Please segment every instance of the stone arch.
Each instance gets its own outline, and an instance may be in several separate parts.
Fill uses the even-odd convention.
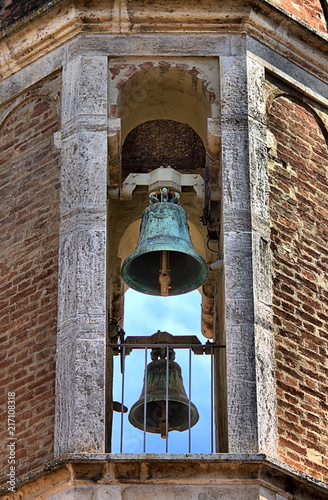
[[[206,154],[206,162],[210,167],[210,178],[211,188],[217,200],[219,195],[220,178],[221,138],[219,88],[213,76],[219,71],[218,58],[210,58],[206,61],[202,60],[183,58],[174,61],[170,58],[158,60],[153,59],[140,61],[134,58],[118,59],[112,58],[109,65],[110,80],[109,91],[108,152],[108,180],[111,196],[117,196],[123,180],[121,164],[121,147],[129,133],[134,129],[147,122],[156,121],[171,121],[183,126],[190,127],[199,137],[205,146]]]
[[[33,146],[38,141],[38,137],[42,140],[44,134],[49,126],[54,126],[58,131],[59,123],[59,119],[54,99],[51,96],[40,93],[36,93],[18,102],[13,103],[7,111],[0,125],[1,149],[8,150],[9,155],[20,153],[20,148],[25,148],[24,144],[28,142],[33,135]],[[46,120],[41,123],[40,120],[41,116]],[[29,146],[32,147],[32,142]]]
[[[207,118],[214,116],[215,112],[212,105],[216,100],[214,92],[210,91],[205,80],[201,78],[198,70],[185,64],[183,68],[168,64],[157,64],[149,63],[150,67],[146,69],[138,69],[135,73],[119,83],[119,91],[117,101],[117,117],[121,118],[122,128],[122,143],[130,131],[142,123],[147,121],[159,119],[166,119],[188,124],[206,143]]]
[[[277,372],[277,407],[279,412],[278,427],[278,457],[288,463],[293,446],[286,437],[291,424],[298,425],[298,419],[284,411],[286,401],[293,397],[294,388],[284,382],[288,379],[297,380],[299,366],[308,366],[312,368],[307,374],[309,382],[323,376],[324,367],[320,358],[314,358],[311,349],[302,350],[302,344],[310,334],[313,345],[321,344],[325,322],[321,319],[328,315],[328,307],[325,298],[327,294],[327,266],[325,261],[327,244],[327,219],[325,215],[328,200],[327,191],[327,168],[328,154],[327,131],[322,121],[310,104],[295,96],[279,92],[271,105],[268,123],[269,129],[276,139],[268,166],[271,239],[271,248],[273,280],[272,292],[273,302],[273,329],[275,345],[275,361]],[[319,399],[313,398],[311,409],[314,424],[312,430],[317,442],[324,443],[321,422],[321,404]],[[306,398],[300,397],[298,408],[299,415],[306,411]],[[324,444],[321,452],[325,454]]]
[[[285,167],[291,168],[295,173],[299,171],[301,176],[302,166],[324,178],[326,174],[326,166],[325,159],[328,149],[328,132],[323,121],[310,104],[305,102],[296,96],[285,93],[279,93],[272,101],[268,111],[268,128],[274,137],[274,145],[271,151],[271,157],[279,162]],[[318,155],[316,149],[321,150]],[[312,146],[315,141],[316,146]]]
[[[40,92],[34,94],[24,93],[8,105],[0,129],[0,142],[2,237],[3,266],[9,276],[14,276],[16,282],[15,289],[10,279],[7,293],[15,298],[7,309],[8,316],[13,318],[11,326],[7,331],[8,349],[18,335],[27,335],[34,346],[33,355],[28,348],[22,353],[20,362],[24,369],[17,372],[16,379],[22,388],[22,409],[30,406],[36,408],[40,402],[37,394],[29,390],[25,375],[26,372],[32,373],[42,391],[44,406],[48,411],[39,410],[38,443],[36,447],[21,447],[18,473],[23,475],[30,467],[35,468],[41,465],[41,450],[47,450],[43,455],[47,461],[53,458],[52,448],[49,444],[53,438],[53,417],[55,410],[55,365],[58,299],[59,182],[60,166],[60,153],[53,146],[53,133],[58,131],[59,121],[53,99]],[[33,412],[26,412],[25,420],[29,429],[36,429]],[[24,289],[27,293],[17,294],[18,289]],[[12,358],[8,361],[14,364],[14,352]],[[35,356],[40,360],[36,365]]]
[[[219,89],[211,86],[209,77],[212,71],[218,70],[218,62],[212,58],[210,64],[185,58],[184,63],[170,59],[145,61],[127,59],[110,60],[109,71],[111,75],[109,92],[110,110],[108,143],[109,147],[109,183],[113,201],[112,206],[114,211],[115,200],[123,181],[128,175],[128,169],[122,168],[122,146],[131,132],[148,123],[157,122],[176,124],[175,134],[180,126],[191,130],[198,139],[204,151],[204,159],[197,173],[204,174],[204,165],[210,165],[210,187],[218,198],[219,194],[220,146],[220,131],[219,120],[220,108],[218,99]],[[121,200],[116,203],[120,211],[120,231],[124,232],[142,212],[145,207],[135,199],[129,210]],[[120,281],[113,278],[108,287],[111,298],[111,315],[118,319],[122,318],[123,309],[122,296],[124,292]],[[203,210],[204,202],[191,197],[193,193],[187,193],[182,203],[187,212],[190,226],[198,223]],[[206,294],[203,289],[203,311],[212,310],[213,304],[213,285],[207,285]],[[198,252],[209,257],[210,249],[205,249],[206,229],[201,225],[198,231],[204,250]],[[117,235],[111,251],[111,263],[115,260],[122,246]],[[207,338],[212,336],[212,325],[207,323],[203,333]],[[115,275],[119,275],[119,265],[116,259],[116,270]],[[180,171],[180,168],[173,164],[172,167]],[[121,255],[120,263],[125,261]],[[197,171],[189,169],[189,173]]]
[[[0,130],[1,130],[13,113],[14,113],[27,103],[32,100],[41,99],[45,101],[49,101],[49,105],[51,105],[53,109],[54,114],[59,115],[59,107],[60,103],[58,98],[51,89],[48,91],[44,89],[34,89],[27,94],[19,95],[14,101],[10,103],[4,111],[2,116],[0,116]]]

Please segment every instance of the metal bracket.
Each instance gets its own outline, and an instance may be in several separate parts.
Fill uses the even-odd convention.
[[[120,193],[120,198],[123,200],[128,200],[132,199],[133,192],[139,186],[148,188],[148,192],[155,191],[165,187],[177,192],[181,193],[183,187],[191,187],[195,190],[198,200],[202,201],[204,197],[204,179],[198,174],[181,174],[169,166],[167,167],[161,167],[148,173],[135,173],[129,174],[123,183]],[[115,197],[114,191],[112,196]]]
[[[139,349],[145,347],[152,349],[158,348],[162,346],[172,346],[172,348],[180,348],[189,347],[195,355],[209,354],[213,354],[213,348],[224,348],[226,345],[218,345],[208,341],[203,345],[196,335],[173,335],[167,332],[158,331],[150,336],[127,336],[123,343],[115,346],[114,345],[110,345],[113,351],[113,355],[122,354],[124,350],[124,356],[129,355],[133,349]]]

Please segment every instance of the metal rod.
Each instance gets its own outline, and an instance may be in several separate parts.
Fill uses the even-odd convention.
[[[189,392],[188,411],[188,452],[191,453],[191,349],[189,346]]]
[[[214,429],[214,379],[213,381],[214,373],[214,359],[213,350],[211,346],[211,357],[210,382],[210,393],[211,391],[210,398],[210,406],[211,404],[210,411],[210,417],[211,421],[210,423],[211,433],[210,437],[211,443],[211,453],[213,453],[214,445],[213,447]]]
[[[225,348],[226,346],[227,345],[213,344],[209,346],[198,344],[170,344],[172,343],[166,344],[149,344],[132,344],[128,343],[126,344],[120,344],[119,347],[124,346],[128,348],[139,349],[144,349],[146,345],[147,345],[147,348],[157,348],[161,345],[164,348],[167,344],[170,348],[179,349],[186,349],[188,346],[192,349],[197,348],[204,347],[217,348]],[[116,346],[112,344],[108,344],[115,350]]]
[[[166,394],[165,415],[165,423],[166,443],[165,441],[166,447],[166,453],[168,453],[168,431],[169,427],[168,416],[168,399],[169,379],[169,347],[167,344],[166,349]]]
[[[145,349],[145,369],[144,374],[145,372],[144,379],[144,405],[143,426],[143,453],[147,452],[146,451],[146,426],[147,406],[147,390],[148,392],[147,384],[147,352],[148,346],[146,346]]]
[[[171,280],[170,276],[169,261],[168,263],[169,258],[168,251],[164,250],[161,253],[161,262],[159,274],[159,282],[161,290],[161,296],[169,296],[169,292]]]
[[[122,373],[121,398],[122,409],[123,410],[124,403],[124,398],[125,378],[125,363],[124,360],[121,365]],[[122,412],[121,410],[120,427],[120,453],[123,453],[123,430],[124,418],[123,420],[124,415],[123,411]],[[123,360],[125,359],[125,346],[122,347],[123,351],[122,352]]]

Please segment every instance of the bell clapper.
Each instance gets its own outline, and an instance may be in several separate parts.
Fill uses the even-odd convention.
[[[163,404],[161,410],[161,419],[159,423],[159,427],[162,440],[167,438],[166,429],[166,406],[167,405]],[[168,427],[169,429],[169,424]]]
[[[159,282],[161,290],[160,296],[169,296],[170,282],[171,284],[170,270],[168,264],[168,251],[165,250],[161,252],[161,264],[159,274]]]

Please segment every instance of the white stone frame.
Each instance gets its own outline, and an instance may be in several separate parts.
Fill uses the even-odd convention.
[[[59,262],[60,273],[57,368],[56,433],[55,456],[71,453],[101,453],[105,451],[105,391],[106,229],[107,139],[107,56],[139,52],[140,55],[201,56],[219,56],[221,63],[223,202],[227,360],[229,452],[234,453],[263,452],[274,457],[276,453],[276,424],[271,309],[271,298],[266,167],[266,139],[263,82],[266,68],[317,100],[327,105],[328,85],[303,69],[276,52],[244,35],[191,36],[184,40],[183,48],[179,44],[179,37],[173,34],[168,37],[157,35],[159,50],[153,48],[153,39],[143,35],[132,35],[122,40],[121,36],[98,35],[83,35],[48,54],[0,83],[1,98],[4,102],[63,66],[61,216]],[[261,269],[267,269],[263,280]]]
[[[272,316],[269,209],[268,199],[265,99],[264,90],[264,67],[247,54],[245,46],[243,54],[221,57],[221,90],[222,170],[222,195],[224,243],[225,277],[226,330],[228,431],[229,452],[264,452],[275,457],[277,450],[277,439]]]
[[[267,163],[264,95],[263,91],[264,67],[247,57],[245,40],[237,37],[233,52],[220,56],[223,210],[225,305],[227,412],[228,450],[235,453],[267,451],[274,456],[276,441],[273,348],[271,325],[269,238],[266,167]],[[107,107],[107,57],[101,56],[75,55],[64,68],[63,81],[61,236],[57,379],[56,454],[89,450],[95,452],[105,451],[105,308],[106,202],[105,185],[107,161],[106,127]],[[213,135],[213,122],[209,121],[211,131],[208,135]]]
[[[63,69],[61,187],[60,211],[61,221],[60,226],[57,359],[56,376],[55,456],[76,452],[105,452],[106,430],[106,386],[105,382],[106,364],[106,250],[107,190],[107,57],[80,55],[69,60]]]

